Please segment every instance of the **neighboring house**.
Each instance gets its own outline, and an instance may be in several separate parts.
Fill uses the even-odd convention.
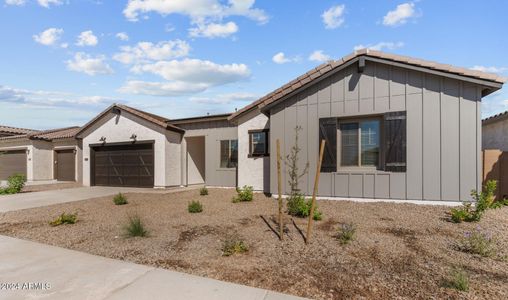
[[[277,189],[275,146],[277,138],[281,141],[282,157],[288,154],[295,141],[295,127],[299,126],[300,170],[309,162],[309,172],[301,178],[300,188],[304,194],[311,194],[318,156],[319,141],[324,138],[326,145],[318,196],[331,197],[350,197],[456,201],[468,199],[470,190],[481,188],[481,98],[501,88],[505,80],[495,75],[376,51],[362,50],[338,60],[325,63],[310,71],[235,113],[171,120],[119,104],[112,105],[76,132],[78,169],[82,169],[82,181],[84,185],[163,187],[196,184],[230,187],[249,185],[260,191],[275,193]],[[287,170],[283,163],[283,192],[289,193]],[[0,151],[6,143],[0,139]]]
[[[482,149],[498,149],[502,151],[508,151],[508,111],[486,118],[482,122]]]
[[[29,133],[36,132],[36,130],[21,128],[12,127],[8,126],[4,126],[0,125],[0,137],[5,137],[10,136],[27,134]]]

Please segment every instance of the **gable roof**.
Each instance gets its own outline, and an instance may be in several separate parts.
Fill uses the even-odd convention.
[[[141,118],[142,119],[165,129],[173,131],[181,134],[185,132],[185,130],[171,124],[167,123],[169,119],[150,113],[139,110],[126,105],[114,103],[86,124],[75,134],[78,139],[83,132],[94,124],[101,118],[114,109],[122,110]]]
[[[202,122],[221,121],[227,121],[229,116],[231,116],[231,113],[227,113],[223,114],[218,114],[201,116],[184,118],[176,119],[169,120],[168,123],[175,125],[181,124],[198,123]]]
[[[433,62],[410,57],[392,54],[366,49],[361,49],[340,59],[333,61],[329,61],[318,66],[250,104],[232,114],[228,120],[232,120],[255,108],[261,109],[289,95],[305,89],[317,81],[363,58],[384,63],[396,63],[401,67],[412,67],[420,71],[434,73],[439,73],[437,75],[458,77],[463,80],[479,80],[479,83],[489,86],[488,94],[500,88],[507,79],[494,74]]]
[[[10,140],[21,139],[40,140],[51,141],[59,139],[71,138],[75,137],[76,133],[79,131],[80,127],[78,126],[72,126],[74,127],[69,127],[54,129],[39,131],[30,132],[25,134],[17,135],[13,136],[1,137],[0,140]]]
[[[22,128],[8,126],[0,125],[0,133],[3,133],[11,135],[20,135],[36,132],[37,130]]]
[[[482,120],[482,125],[486,125],[494,123],[500,121],[508,119],[508,111],[504,111],[506,112],[499,113],[492,116],[486,118]]]

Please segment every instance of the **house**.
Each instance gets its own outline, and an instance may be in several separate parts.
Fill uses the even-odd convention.
[[[487,118],[482,121],[482,149],[497,149],[503,151],[508,151],[508,111],[497,114],[493,116]]]
[[[338,60],[325,63],[297,78],[258,100],[231,114],[212,115],[181,119],[169,119],[120,104],[113,104],[92,120],[74,132],[76,168],[83,175],[75,177],[86,185],[132,186],[161,188],[181,185],[202,184],[225,187],[252,185],[256,190],[271,193],[277,192],[275,145],[277,139],[281,141],[283,158],[295,144],[295,127],[299,126],[300,170],[309,162],[309,172],[301,178],[300,190],[306,194],[311,194],[317,165],[319,141],[324,139],[326,144],[318,195],[329,197],[348,197],[459,201],[469,197],[470,189],[481,189],[481,98],[501,88],[505,80],[495,75],[412,58],[368,50],[361,50]],[[287,170],[283,164],[283,192],[289,193]],[[13,146],[0,139],[0,150],[11,150]],[[56,153],[53,139],[48,139],[48,149]],[[26,141],[36,141],[23,138],[18,147],[28,147]],[[27,154],[27,159],[36,158]],[[34,175],[32,180],[40,180]]]

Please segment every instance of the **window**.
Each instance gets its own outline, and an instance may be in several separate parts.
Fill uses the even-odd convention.
[[[249,130],[249,157],[254,157],[267,156],[269,155],[268,136],[268,130],[265,129],[261,130]]]
[[[354,166],[375,167],[379,167],[380,147],[380,120],[374,119],[367,119],[369,120],[351,121],[340,123],[341,143],[340,154],[341,152],[340,166]]]
[[[237,140],[221,140],[220,143],[220,167],[223,168],[233,168],[237,167],[238,159],[238,144]]]

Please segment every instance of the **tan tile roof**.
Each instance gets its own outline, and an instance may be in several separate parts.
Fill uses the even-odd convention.
[[[58,139],[71,138],[75,137],[75,134],[79,131],[80,127],[76,126],[71,127],[61,128],[41,131],[30,132],[30,133],[12,136],[5,137],[1,137],[0,140],[9,140],[22,139],[43,140],[50,141]]]
[[[501,84],[505,83],[507,79],[494,74],[472,70],[471,69],[456,67],[450,65],[404,56],[366,49],[361,49],[342,58],[334,61],[329,61],[318,66],[259,99],[232,114],[228,119],[231,120],[254,108],[260,108],[276,101],[280,99],[316,79],[360,56],[363,56],[382,59],[433,70],[440,71],[462,76],[474,78]]]
[[[508,111],[504,111],[506,112],[499,113],[492,116],[486,118],[482,120],[482,125],[485,125],[493,123],[506,119],[508,119]]]
[[[218,114],[201,116],[184,118],[176,119],[172,119],[167,122],[175,125],[182,124],[194,123],[205,122],[216,121],[227,120],[231,113],[226,113],[224,114]]]
[[[16,135],[20,135],[30,133],[38,131],[36,130],[23,128],[19,128],[15,127],[7,126],[0,125],[0,133],[4,133]]]

